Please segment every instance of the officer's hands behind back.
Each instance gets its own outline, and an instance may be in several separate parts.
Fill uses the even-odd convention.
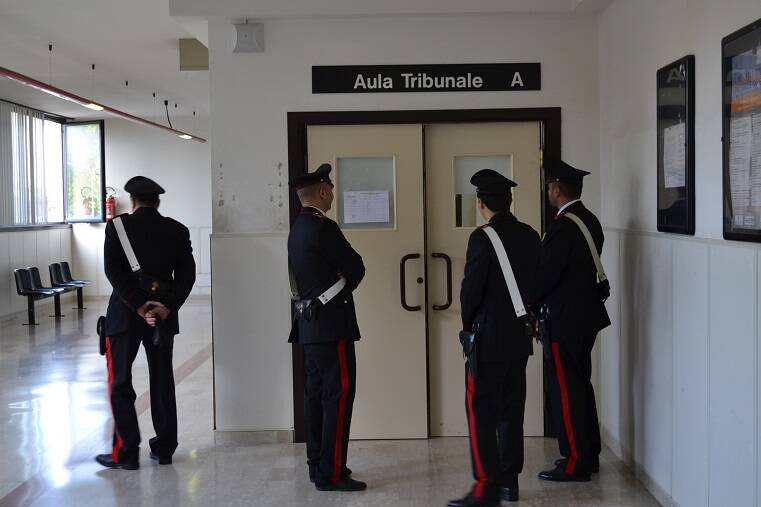
[[[171,311],[164,305],[155,301],[148,301],[138,308],[137,312],[146,322],[149,326],[154,327],[158,324],[159,320],[163,321],[168,317]]]

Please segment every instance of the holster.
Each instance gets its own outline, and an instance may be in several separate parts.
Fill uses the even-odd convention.
[[[167,327],[163,321],[158,323],[154,328],[152,338],[152,342],[155,347],[162,347],[172,342],[171,338],[173,337],[173,334],[167,332]]]
[[[607,278],[606,280],[598,281],[596,285],[601,301],[604,302],[610,297],[610,284]]]
[[[539,309],[537,317],[537,336],[546,350],[549,350],[551,342],[551,324],[549,308],[545,305],[542,305]]]
[[[105,331],[106,327],[106,316],[100,316],[97,321],[96,327],[96,331],[98,335],[99,339],[99,352],[103,357],[106,353],[106,335]]]
[[[294,318],[306,321],[307,322],[311,321],[320,305],[319,299],[303,299],[293,301],[294,307]]]
[[[476,377],[478,368],[478,329],[475,325],[471,331],[467,331],[463,330],[459,332],[459,338],[463,352],[463,357],[467,360],[467,364],[473,376]]]

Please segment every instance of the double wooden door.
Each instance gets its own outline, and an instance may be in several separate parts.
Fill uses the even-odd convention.
[[[514,193],[513,213],[539,231],[541,221],[540,126],[538,122],[486,123],[310,126],[307,130],[308,166],[311,170],[326,162],[332,164],[336,198],[330,214],[365,261],[366,277],[354,295],[362,338],[357,345],[357,390],[352,427],[353,439],[398,439],[437,436],[460,436],[468,433],[464,410],[464,374],[458,334],[461,327],[459,297],[468,236],[482,222],[477,209],[474,189],[468,181],[477,170],[491,167],[519,183]],[[529,359],[525,435],[543,435],[543,391],[541,353]]]

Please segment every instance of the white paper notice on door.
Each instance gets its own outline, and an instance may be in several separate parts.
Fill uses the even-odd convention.
[[[388,223],[390,219],[389,208],[389,192],[384,190],[373,191],[369,190],[361,191],[345,191],[343,194],[343,208],[344,218],[343,222],[346,224],[369,223]]]
[[[664,131],[663,145],[664,149],[663,154],[664,182],[666,188],[675,188],[684,187],[686,183],[685,150],[685,123],[681,123],[668,127]]]

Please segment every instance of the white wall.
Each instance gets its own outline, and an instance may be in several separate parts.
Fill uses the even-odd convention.
[[[136,175],[151,177],[166,189],[160,208],[162,214],[177,219],[189,228],[197,267],[197,281],[192,294],[210,294],[210,271],[209,236],[211,232],[211,187],[209,143],[204,144],[180,139],[176,136],[119,119],[109,119],[105,123],[106,171],[106,184],[116,189],[118,193],[118,213],[131,212],[129,198],[123,187],[127,180]],[[111,294],[111,287],[103,271],[103,244],[104,224],[75,224],[73,228],[73,254],[75,262],[75,276],[95,281],[84,293],[90,296],[105,296]],[[179,127],[205,137],[207,128],[205,120],[196,120],[199,125],[193,125],[193,120],[180,120]]]
[[[602,217],[607,234],[605,261],[615,291],[608,305],[614,323],[601,337],[601,416],[606,442],[621,456],[632,461],[644,481],[662,503],[684,506],[759,505],[759,376],[758,318],[759,302],[759,249],[756,245],[722,241],[721,103],[721,38],[761,16],[761,2],[752,0],[617,0],[599,16],[600,134],[600,161],[602,177]],[[689,53],[696,57],[696,236],[690,238],[656,232],[656,69]]]
[[[209,24],[212,119],[211,117],[214,245],[230,240],[219,233],[288,231],[287,152],[287,113],[291,111],[502,108],[561,106],[563,155],[569,162],[594,172],[584,192],[592,209],[599,209],[597,54],[596,19],[566,16],[487,16],[433,17],[429,16],[291,20],[265,21],[265,52],[256,54],[231,54],[231,23],[226,19],[212,19]],[[311,93],[311,65],[500,62],[534,62],[542,63],[542,91],[532,92],[420,93],[315,95]],[[265,350],[249,356],[245,367],[237,368],[221,359],[248,354],[252,333],[228,337],[218,318],[218,303],[215,291],[215,370],[233,368],[237,384],[246,388],[273,386],[277,397],[288,399],[293,395],[291,381],[273,385],[267,377],[268,368],[290,369],[290,356]],[[248,259],[214,256],[213,265],[214,274],[260,269],[286,272],[286,258]],[[273,407],[261,403],[236,421],[236,428],[252,430],[289,429],[293,424],[292,414],[282,412],[273,429],[271,418],[265,417]],[[245,315],[250,307],[249,289],[231,297],[233,315]],[[287,351],[288,319],[282,319],[277,332],[268,337]],[[217,399],[229,395],[217,384]],[[286,297],[280,303],[287,308]]]
[[[14,232],[0,232],[0,319],[16,312],[25,311],[27,307],[27,298],[17,296],[13,269],[35,266],[39,268],[42,281],[44,285],[49,286],[50,282],[48,271],[49,264],[53,262],[67,261],[72,262],[71,229],[65,228],[35,230]],[[52,303],[52,299],[46,299],[35,303],[39,306]],[[48,316],[38,311],[37,316],[38,321]],[[63,297],[67,298],[74,297],[72,293]]]

